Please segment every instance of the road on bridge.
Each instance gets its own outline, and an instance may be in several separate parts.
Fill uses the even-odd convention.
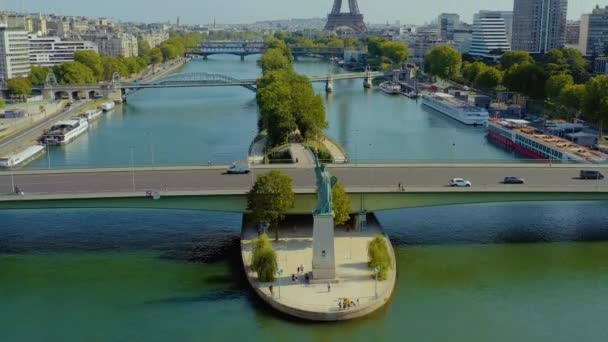
[[[530,165],[461,165],[457,166],[443,165],[404,165],[402,166],[347,166],[331,167],[330,172],[346,185],[350,192],[389,192],[398,191],[398,183],[402,183],[406,191],[418,192],[469,191],[495,192],[500,191],[553,192],[608,192],[608,180],[582,180],[577,178],[580,169],[599,170],[606,174],[607,167]],[[41,195],[67,197],[85,195],[99,195],[103,197],[110,197],[114,194],[136,193],[152,190],[164,192],[242,194],[248,191],[251,187],[256,175],[266,172],[271,168],[265,167],[254,168],[250,175],[225,175],[224,168],[213,167],[209,168],[197,168],[97,170],[43,171],[19,172],[0,172],[0,199],[7,200],[14,197],[12,193],[13,184],[17,185],[25,192],[25,196]],[[313,192],[316,187],[313,168],[276,167],[293,178],[296,192]],[[470,188],[452,189],[446,185],[450,178],[460,177],[470,180],[474,185]],[[523,177],[527,182],[523,185],[505,185],[500,183],[505,176]]]

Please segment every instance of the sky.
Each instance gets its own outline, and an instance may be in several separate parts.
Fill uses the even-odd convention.
[[[250,23],[261,20],[325,17],[332,7],[333,0],[0,0],[0,9],[5,10],[52,13],[67,15],[81,15],[93,17],[107,17],[117,20],[129,20],[141,22],[175,22],[178,15],[181,22],[187,24],[205,24],[212,23],[215,17],[218,23],[232,24],[237,23]],[[473,14],[481,9],[500,10],[513,10],[513,0],[435,0],[424,2],[417,0],[359,0],[359,6],[367,22],[377,23],[392,22],[399,19],[402,24],[421,24],[432,21],[440,13],[458,13],[464,21],[471,22]],[[601,7],[608,5],[608,0],[569,0],[568,19],[579,19],[582,13],[589,13],[598,3]],[[343,11],[349,2],[344,0]]]

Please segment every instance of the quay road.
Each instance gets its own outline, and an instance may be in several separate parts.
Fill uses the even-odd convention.
[[[311,193],[315,191],[315,181],[314,170],[309,167],[279,166],[264,166],[254,167],[249,175],[224,175],[225,166],[210,167],[187,167],[132,169],[119,169],[0,172],[0,200],[16,199],[12,192],[14,183],[26,193],[23,199],[33,196],[51,199],[55,198],[104,197],[142,195],[147,190],[154,190],[163,193],[186,194],[244,194],[250,189],[256,175],[272,169],[279,169],[293,179],[295,191],[299,193]],[[406,192],[449,192],[454,191],[495,192],[608,192],[608,180],[582,180],[577,178],[580,170],[598,170],[608,176],[608,167],[593,165],[504,164],[459,164],[421,165],[351,165],[329,166],[330,172],[346,185],[349,192],[396,192],[400,181],[404,186]],[[472,181],[472,188],[451,188],[447,186],[449,179],[460,177]],[[505,176],[523,177],[527,182],[523,185],[505,185],[500,183]]]

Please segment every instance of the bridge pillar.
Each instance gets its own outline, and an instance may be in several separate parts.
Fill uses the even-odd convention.
[[[369,89],[372,88],[372,79],[371,77],[368,77],[364,78],[363,86],[365,89]]]
[[[330,93],[333,92],[333,79],[329,78],[326,82],[326,92]]]
[[[245,61],[245,55],[243,54],[241,55],[240,56],[241,61]]]
[[[42,95],[44,99],[45,100],[50,101],[55,100],[54,95],[54,91],[51,89],[43,89],[42,91]]]

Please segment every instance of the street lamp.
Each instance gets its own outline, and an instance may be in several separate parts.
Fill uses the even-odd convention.
[[[283,269],[279,269],[277,272],[278,278],[277,276],[278,290],[278,299],[282,298],[281,297],[281,277],[283,273]]]
[[[381,269],[381,267],[380,266],[376,266],[373,271],[374,271],[375,277],[375,296],[376,300],[378,297],[378,293],[377,289],[378,283],[378,275]]]
[[[131,165],[132,181],[132,189],[134,193],[136,190],[135,174],[134,157],[134,147],[132,146],[130,146],[130,161]]]
[[[48,169],[51,169],[51,161],[50,150],[50,146],[47,141],[46,143],[47,157],[48,165]]]

